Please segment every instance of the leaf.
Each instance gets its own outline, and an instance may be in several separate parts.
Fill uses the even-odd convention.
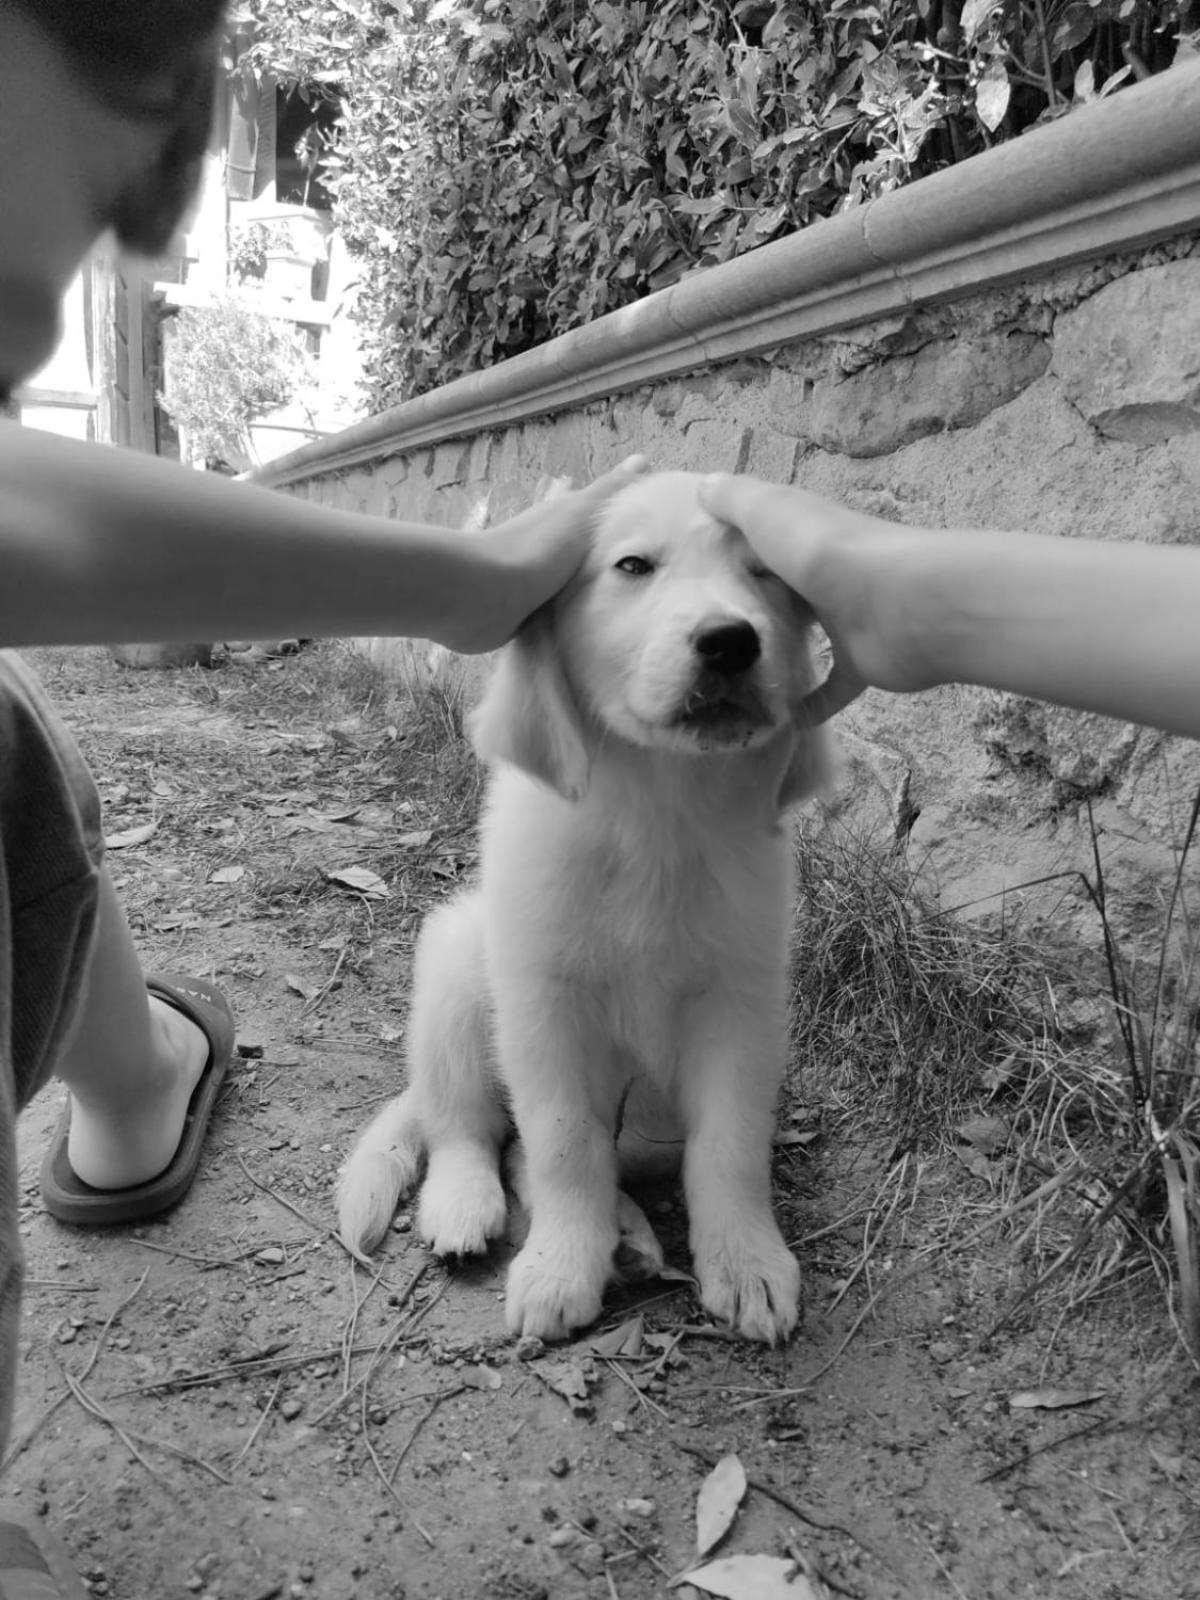
[[[721,1458],[702,1483],[696,1504],[697,1554],[702,1557],[715,1547],[730,1529],[747,1490],[746,1474],[737,1454],[728,1454]]]
[[[1092,1403],[1105,1397],[1108,1391],[1048,1388],[1039,1390],[1018,1392],[1009,1396],[1010,1409],[1056,1409],[1069,1408]]]
[[[960,23],[965,44],[969,46],[973,43],[980,30],[998,8],[999,0],[965,0],[961,13]]]
[[[105,836],[105,847],[109,850],[128,848],[145,842],[157,831],[158,823],[157,820]]]
[[[1011,90],[1007,73],[1002,61],[993,61],[979,80],[975,94],[976,112],[984,126],[991,132],[995,132],[1003,120],[1008,108]]]
[[[622,1357],[635,1359],[641,1355],[644,1343],[644,1317],[639,1314],[606,1333],[588,1338],[583,1342],[593,1355],[607,1359]]]
[[[722,1597],[726,1600],[819,1600],[817,1593],[805,1577],[796,1571],[796,1564],[791,1560],[763,1555],[740,1555],[720,1559],[684,1574],[673,1583],[687,1582],[705,1593]]]
[[[427,829],[413,831],[397,836],[393,842],[400,847],[420,848],[428,844],[432,838],[432,829]]]
[[[987,1155],[995,1154],[1007,1145],[1011,1131],[1008,1121],[1000,1116],[977,1115],[966,1119],[954,1129],[956,1137]]]
[[[245,867],[239,864],[235,864],[217,869],[210,876],[209,882],[219,884],[231,884],[240,881],[245,875]]]
[[[355,866],[346,867],[325,873],[327,880],[339,886],[344,887],[371,899],[381,899],[389,897],[390,891],[382,878],[369,869]]]
[[[307,1001],[313,999],[320,991],[317,987],[307,982],[294,973],[286,973],[285,982],[287,988]]]

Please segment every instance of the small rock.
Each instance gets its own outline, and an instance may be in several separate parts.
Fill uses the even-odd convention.
[[[254,1259],[256,1263],[263,1265],[282,1265],[287,1260],[284,1251],[278,1247],[266,1247],[255,1255]]]
[[[606,1556],[603,1546],[595,1541],[587,1541],[572,1552],[571,1559],[572,1565],[589,1577],[598,1577],[604,1573],[606,1561]]]
[[[244,1059],[261,1059],[264,1054],[264,1046],[261,1042],[251,1039],[238,1039],[236,1046],[237,1054]]]
[[[578,1542],[580,1536],[574,1527],[560,1527],[550,1534],[548,1542],[551,1548],[562,1549],[569,1547]]]
[[[560,1455],[550,1462],[548,1469],[551,1475],[557,1478],[564,1478],[571,1471],[571,1464],[565,1456]]]
[[[540,1358],[545,1353],[545,1346],[542,1340],[534,1336],[522,1336],[517,1342],[515,1348],[516,1358],[521,1361],[529,1361]]]
[[[299,1417],[303,1409],[303,1402],[295,1397],[289,1397],[280,1404],[280,1413],[285,1420],[292,1421]]]
[[[656,1509],[656,1504],[652,1499],[637,1497],[627,1497],[618,1502],[617,1511],[618,1518],[623,1521],[636,1520],[646,1520],[654,1516]]]

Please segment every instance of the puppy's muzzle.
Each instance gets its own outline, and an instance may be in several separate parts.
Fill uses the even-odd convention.
[[[770,722],[770,714],[761,692],[757,667],[762,655],[762,641],[756,629],[748,620],[718,614],[701,619],[690,635],[693,664],[692,680],[680,709],[678,723],[703,737],[704,742],[739,743],[756,729]]]
[[[693,631],[692,644],[701,665],[707,672],[734,679],[750,670],[761,657],[761,642],[757,631],[748,620],[711,617],[701,621]]]

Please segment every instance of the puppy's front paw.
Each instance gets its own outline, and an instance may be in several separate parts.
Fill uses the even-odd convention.
[[[512,1262],[508,1279],[506,1309],[507,1325],[513,1334],[551,1340],[564,1339],[576,1328],[588,1325],[598,1317],[617,1239],[616,1227],[585,1234],[563,1230],[552,1234],[535,1226],[525,1245]]]
[[[797,1324],[801,1269],[771,1219],[766,1223],[736,1231],[731,1229],[706,1240],[693,1242],[694,1267],[699,1281],[702,1304],[712,1315],[732,1325],[741,1336],[769,1344],[783,1343]]]
[[[441,1151],[430,1158],[429,1171],[421,1191],[418,1212],[418,1229],[422,1239],[437,1256],[480,1254],[486,1252],[490,1241],[504,1234],[507,1217],[507,1199],[495,1164],[477,1157],[467,1158],[461,1153],[440,1159]]]

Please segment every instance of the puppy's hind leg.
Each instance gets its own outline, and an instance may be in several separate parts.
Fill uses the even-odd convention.
[[[494,1070],[491,1042],[491,1012],[477,899],[469,894],[450,903],[426,920],[418,946],[408,1039],[410,1080],[420,1101],[422,1126],[428,1151],[428,1169],[418,1208],[418,1227],[422,1238],[437,1255],[479,1254],[506,1229],[507,1205],[499,1168],[499,1153],[509,1133],[509,1120]]]

